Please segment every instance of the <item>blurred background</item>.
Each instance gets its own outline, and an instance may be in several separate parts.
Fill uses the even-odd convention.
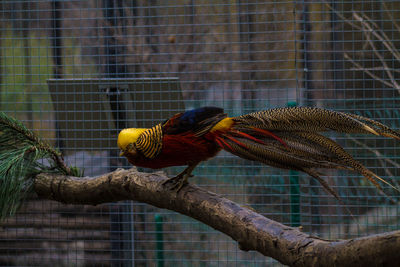
[[[17,118],[63,152],[68,163],[82,168],[87,176],[101,175],[120,167],[129,168],[129,164],[120,157],[116,142],[118,131],[126,127],[149,127],[182,110],[208,105],[223,107],[230,117],[263,109],[288,106],[316,106],[363,115],[399,129],[400,86],[398,82],[400,57],[400,1],[302,1],[138,0],[8,1],[0,2],[0,109]],[[38,199],[33,195],[17,214],[0,224],[0,266],[282,266],[256,252],[244,252],[228,237],[188,217],[141,203],[123,202],[93,206],[67,205]],[[241,159],[223,152],[215,158],[198,166],[191,182],[251,208],[268,217],[290,226],[301,226],[304,232],[330,239],[349,238],[399,229],[399,207],[392,204],[370,184],[354,173],[343,171],[325,171],[326,179],[345,201],[346,207],[341,205],[308,176],[294,171],[284,171]],[[373,136],[330,134],[331,137],[371,170],[398,186],[400,155],[395,142]],[[170,168],[165,170],[171,177],[183,168]],[[384,185],[385,192],[397,199],[397,194]]]

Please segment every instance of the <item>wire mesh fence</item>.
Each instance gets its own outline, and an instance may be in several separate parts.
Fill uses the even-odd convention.
[[[25,1],[1,1],[0,6],[0,55],[0,109],[18,118],[62,151],[68,163],[84,169],[85,175],[92,176],[130,165],[120,157],[116,142],[118,131],[126,127],[149,127],[183,110],[208,105],[223,107],[232,116],[268,108],[297,105],[323,107],[363,115],[399,129],[399,73],[400,1],[223,1],[175,0],[127,1],[121,0]],[[281,265],[255,252],[244,252],[228,237],[188,217],[140,203],[126,202],[95,206],[75,206],[40,200],[33,196],[16,215],[1,223],[0,265],[7,266],[247,266]],[[218,156],[199,166],[190,181],[251,208],[264,215],[287,225],[301,226],[304,231],[325,238],[348,238],[399,229],[398,209],[358,175],[347,171],[327,171],[325,179],[344,199],[346,207],[341,205],[308,176],[294,171],[283,171],[221,152]],[[394,141],[374,137],[331,134],[333,138],[370,169],[395,184],[399,182],[399,152]],[[165,169],[170,176],[179,173],[180,167]],[[389,195],[396,195],[384,186]]]

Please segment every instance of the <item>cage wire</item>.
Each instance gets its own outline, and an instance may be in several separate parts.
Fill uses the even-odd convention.
[[[117,131],[125,127],[149,127],[182,110],[208,105],[223,107],[230,116],[268,108],[298,105],[322,107],[364,115],[398,129],[400,96],[399,75],[400,1],[205,1],[187,0],[113,1],[109,0],[61,1],[20,1],[0,2],[1,29],[0,34],[1,110],[21,120],[30,128],[62,150],[68,163],[83,168],[87,176],[99,175],[121,167],[130,168],[128,162],[119,157],[116,142]],[[95,206],[69,205],[38,199],[32,196],[16,215],[1,223],[0,266],[281,266],[277,262],[256,252],[242,252],[233,240],[203,224],[185,216],[137,202],[121,202]],[[349,238],[399,229],[398,207],[391,204],[357,174],[344,171],[327,171],[325,179],[341,196],[354,217],[307,175],[293,171],[284,171],[241,159],[224,152],[199,166],[190,181],[287,225],[302,227],[303,231],[325,238]],[[373,136],[330,134],[333,138],[372,171],[398,185],[400,155],[395,142]],[[171,176],[178,173],[180,166],[164,170]],[[385,186],[385,191],[396,198],[395,193]]]

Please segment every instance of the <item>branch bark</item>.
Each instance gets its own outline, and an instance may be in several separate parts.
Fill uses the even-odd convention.
[[[396,231],[382,234],[347,240],[337,241],[330,241],[311,236],[296,229],[278,223],[218,195],[191,184],[184,187],[178,194],[164,188],[159,182],[168,178],[162,173],[140,173],[136,169],[124,170],[120,169],[102,176],[81,178],[41,173],[35,179],[35,190],[39,197],[70,204],[86,204],[95,205],[103,203],[127,200],[133,200],[147,203],[157,207],[172,210],[191,217],[202,222],[227,235],[238,242],[240,249],[247,251],[254,250],[290,266],[393,266],[400,262],[400,231]]]

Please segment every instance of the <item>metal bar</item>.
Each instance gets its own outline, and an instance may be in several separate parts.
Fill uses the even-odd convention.
[[[301,225],[300,194],[299,173],[299,172],[294,170],[290,170],[289,172],[290,190],[290,218],[291,226],[294,227],[298,227]],[[287,103],[288,108],[289,107],[294,107],[298,105],[295,101],[292,101]]]
[[[110,78],[121,78],[126,77],[127,67],[123,61],[124,46],[119,45],[114,32],[118,27],[122,27],[122,32],[125,33],[124,16],[124,8],[121,0],[116,1],[110,0],[103,0],[103,6],[104,10],[103,12],[104,18],[111,27],[105,27],[105,45],[105,56],[106,60],[105,64],[104,75]],[[131,205],[121,204],[118,203],[110,206],[117,211],[110,216],[111,220],[111,239],[113,266],[134,266],[133,257],[134,241],[129,233],[133,231],[134,223],[130,214],[132,212]],[[120,92],[118,87],[108,87],[109,96],[109,100],[114,119],[116,123],[116,129],[120,130],[126,127],[126,111],[120,98]],[[123,164],[118,158],[118,150],[110,150],[109,154],[110,160],[110,171]]]
[[[56,0],[52,0],[52,25],[51,38],[52,42],[53,62],[53,76],[56,80],[62,78],[62,74],[63,70],[62,65],[62,44],[61,21],[61,6],[60,1]],[[56,136],[56,146],[61,150],[63,150],[64,146],[62,139],[57,119],[55,122]]]
[[[309,20],[309,6],[308,8],[309,3],[306,1],[302,1],[302,29],[303,33],[302,37],[303,63],[304,74],[303,80],[304,82],[303,87],[306,92],[312,91],[311,92],[315,89],[312,81],[313,79],[312,73],[313,71],[313,66],[310,60],[310,53],[309,49],[310,45],[310,36],[312,32],[311,24]],[[315,220],[313,223],[319,224],[320,222],[319,202],[318,198],[313,197],[314,193],[313,189],[316,185],[315,179],[310,179],[311,196],[311,216],[312,216],[311,220]],[[306,93],[306,98],[308,95]]]
[[[53,72],[53,77],[56,78],[62,78],[62,42],[61,21],[62,23],[61,16],[61,5],[60,1],[56,0],[52,0],[52,26],[53,24],[52,31],[52,42],[54,67]]]

